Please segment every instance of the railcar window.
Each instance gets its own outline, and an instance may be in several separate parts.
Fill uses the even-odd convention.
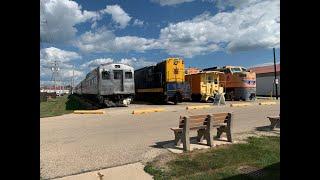
[[[234,72],[241,72],[241,68],[231,68],[231,71]]]
[[[102,79],[110,79],[110,72],[106,71],[103,71],[102,74]]]
[[[121,79],[122,77],[122,71],[113,71],[114,75],[114,79]]]
[[[132,72],[125,72],[125,78],[128,79],[132,79]]]
[[[230,69],[226,69],[222,71],[225,73],[231,73]]]

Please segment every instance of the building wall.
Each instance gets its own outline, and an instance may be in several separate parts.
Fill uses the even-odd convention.
[[[268,73],[266,74],[257,74],[256,81],[256,92],[257,96],[268,96],[272,95],[270,93],[272,92],[272,94],[274,97],[276,92],[275,90],[275,87],[273,83],[274,79],[274,74],[272,73]],[[280,75],[278,72],[277,77],[279,79],[278,90],[278,94],[280,97]]]

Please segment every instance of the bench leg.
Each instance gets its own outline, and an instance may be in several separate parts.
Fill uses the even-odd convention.
[[[274,119],[270,119],[271,125],[270,124],[270,129],[273,130],[276,126],[278,122],[278,121]]]
[[[214,145],[213,140],[213,128],[208,128],[207,130],[206,128],[205,137],[207,141],[207,145],[211,147],[215,146]]]
[[[228,142],[233,142],[231,132],[231,128],[229,127],[224,128],[226,129],[226,133]]]
[[[222,127],[218,127],[220,128],[217,128],[217,138],[220,138],[223,132],[223,128]]]
[[[180,146],[181,144],[181,139],[182,141],[181,137],[182,139],[182,133],[180,132],[174,132],[175,137],[174,142],[174,143],[176,146]]]
[[[186,133],[185,131],[182,135],[183,137],[182,141],[183,143],[183,147],[184,151],[190,151],[190,142],[189,131],[188,131]]]
[[[198,142],[202,142],[204,138],[205,132],[205,130],[204,129],[200,129],[196,132],[198,132],[197,139]]]

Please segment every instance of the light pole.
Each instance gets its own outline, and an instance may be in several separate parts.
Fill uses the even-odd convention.
[[[273,48],[274,62],[274,81],[276,92],[276,98],[278,101],[278,80],[276,76],[276,61],[275,52],[275,48]]]

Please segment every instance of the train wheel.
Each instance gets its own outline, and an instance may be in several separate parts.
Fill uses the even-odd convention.
[[[99,104],[104,104],[104,97],[102,96],[97,96],[97,97]]]
[[[179,98],[177,93],[174,97],[174,100],[173,101],[175,105],[178,104]]]
[[[178,99],[179,98],[175,97],[173,102],[174,102],[175,105],[179,104],[178,103]]]

